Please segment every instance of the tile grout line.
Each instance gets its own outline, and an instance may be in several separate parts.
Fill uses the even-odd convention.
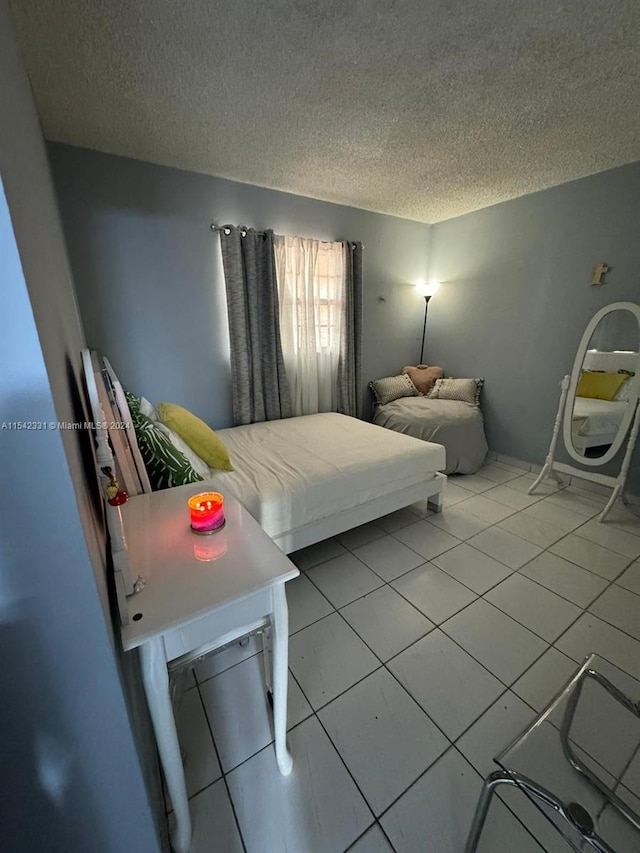
[[[287,731],[292,731],[303,723],[314,717],[315,717],[325,733],[334,750],[335,750],[353,782],[373,816],[375,824],[379,824],[379,820],[361,789],[352,775],[341,753],[323,724],[318,713],[326,708],[369,677],[383,669],[390,675],[399,686],[402,691],[407,694],[407,695],[420,711],[443,736],[448,744],[447,748],[431,762],[425,770],[420,773],[418,777],[411,782],[407,787],[403,789],[396,799],[380,815],[384,814],[400,797],[404,795],[409,788],[413,785],[447,752],[452,747],[454,742],[447,736],[433,719],[429,715],[410,692],[399,682],[395,674],[391,672],[375,653],[371,650],[372,654],[377,658],[380,663],[380,665],[340,693],[323,705],[318,708],[314,708],[295,675],[293,672],[289,671],[292,677],[293,677],[301,692],[311,709],[311,714],[293,726]],[[258,754],[273,745],[273,738],[269,743],[265,745],[236,765],[227,771],[223,771],[223,778],[225,778],[225,782],[231,802],[233,808],[233,804],[226,780],[226,776],[230,773],[236,770],[248,761],[255,757]],[[205,715],[209,728],[210,734],[215,746],[215,739],[212,732],[208,717],[205,710]],[[352,628],[359,638],[366,645],[365,641],[355,631],[356,630]],[[496,701],[507,691],[502,691],[495,701]],[[473,721],[472,725],[483,715],[481,714]],[[217,781],[216,779],[203,789],[209,787]],[[364,831],[367,833],[373,824]],[[381,831],[386,835],[380,825]],[[221,769],[222,771],[222,765],[219,761]],[[337,610],[333,612],[340,613]],[[234,817],[235,815],[235,806],[234,808]],[[368,645],[367,648],[371,648]],[[344,617],[342,617],[345,622]]]
[[[227,774],[224,770],[217,745],[213,733],[212,727],[200,689],[199,684],[196,684],[199,700],[216,756],[224,782],[226,792],[229,801],[244,853],[248,853],[244,837],[236,809],[227,778]],[[207,787],[214,785],[219,780],[216,780]]]
[[[274,742],[274,738],[237,764],[225,771],[223,769],[211,724],[206,710],[206,706],[199,691],[198,691],[201,704],[209,732],[209,735],[213,744],[221,771],[222,776],[211,782],[199,791],[192,795],[189,799],[190,800],[208,788],[213,786],[217,781],[224,780],[227,793],[233,812],[235,821],[239,832],[244,853],[248,853],[237,815],[227,778],[226,777],[267,749],[273,747]],[[305,700],[311,709],[311,713],[303,719],[287,730],[287,741],[289,733],[304,723],[315,717],[318,723],[327,737],[332,747],[337,754],[340,760],[356,788],[373,817],[373,821],[364,831],[360,836],[348,845],[347,850],[349,849],[378,822],[375,814],[363,792],[361,790],[346,764],[340,752],[322,723],[318,715],[318,710],[322,710],[334,701],[333,699],[318,709],[314,708],[299,682],[291,670],[288,670],[288,674],[293,678],[301,692]],[[380,670],[382,666],[376,668],[373,672],[369,673],[365,678]]]
[[[440,623],[433,623],[433,620],[425,614],[409,600],[400,592],[390,585],[392,582],[385,581],[382,577],[382,584],[374,589],[368,592],[363,595],[358,597],[352,601],[346,603],[340,608],[335,607],[326,597],[313,581],[311,578],[308,578],[314,586],[327,601],[332,608],[334,613],[339,613],[350,629],[354,631],[358,637],[366,646],[376,658],[380,661],[381,665],[386,667],[386,664],[395,658],[400,654],[406,651],[418,642],[426,637],[430,633],[434,630],[438,628],[443,631],[443,633],[464,651],[468,654],[490,674],[495,678],[498,677],[493,673],[486,667],[472,655],[452,637],[443,630],[443,627],[446,623],[450,619],[459,614],[469,607],[473,604],[480,599],[485,600],[484,596],[494,588],[510,578],[506,578],[500,581],[484,593],[479,594],[467,587],[460,581],[457,582],[460,583],[472,592],[473,592],[476,597],[474,601],[470,602],[466,605],[444,620]],[[411,643],[395,655],[391,657],[388,661],[382,661],[380,657],[373,650],[353,627],[344,616],[341,612],[341,609],[355,602],[364,598],[371,593],[384,587],[384,586],[388,586],[395,592],[399,595],[409,604],[415,609],[422,615],[434,624],[434,628],[424,634]],[[493,606],[507,617],[513,621],[525,630],[532,634],[533,636],[537,637],[547,644],[550,647],[555,647],[555,645],[568,630],[584,615],[589,612],[587,608],[582,607],[574,602],[568,602],[577,607],[582,611],[561,633],[555,640],[551,641],[547,640],[546,638],[542,637],[531,630],[528,626],[524,625],[508,613],[504,611],[491,602],[485,601],[489,606]],[[608,580],[607,585],[593,600],[587,607],[591,607],[610,587],[614,582],[614,580]],[[318,623],[332,614],[330,613],[311,623],[307,625],[290,635],[290,636],[294,636],[309,627],[313,625]],[[538,556],[541,555],[537,555],[534,557],[526,563],[525,563],[518,569],[512,569],[508,566],[505,567],[511,569],[511,574],[509,577],[513,576],[513,574],[517,573],[529,563]],[[410,570],[394,579],[396,580],[423,566],[432,561],[426,560],[422,565]],[[560,596],[551,590],[549,590],[541,584],[537,584],[551,594],[556,595],[563,600],[567,600]],[[616,628],[626,635],[633,639],[637,639],[623,630],[617,626],[612,625],[612,627]],[[616,576],[616,578],[620,576],[628,567],[627,565],[625,568],[621,570],[620,574]],[[362,563],[368,568],[375,573],[375,571],[369,567],[361,560]],[[570,531],[565,534],[565,536],[570,535],[574,531]],[[612,624],[607,622],[607,620],[604,619],[600,620],[606,623],[604,624]],[[600,618],[595,614],[589,614],[596,618]],[[527,667],[527,669],[521,674],[523,675],[531,667]],[[529,578],[533,583],[537,582],[533,579]],[[438,568],[441,571],[445,571],[437,566],[434,567]],[[497,680],[504,684],[501,678]],[[542,549],[544,550],[540,553],[544,553],[547,549]],[[467,544],[461,541],[459,544]],[[507,685],[507,689],[510,689],[509,685]],[[535,661],[530,665],[532,666],[536,661]],[[489,526],[495,526],[494,524]],[[370,541],[376,541],[375,539]],[[457,547],[456,545],[451,547]],[[447,553],[445,551],[441,553]],[[490,556],[489,554],[484,556]],[[323,565],[321,563],[317,565]],[[523,577],[527,577],[525,574]],[[607,579],[602,578],[606,581]],[[381,536],[377,538],[382,538]],[[361,545],[357,547],[362,547]],[[473,547],[472,545],[468,547]],[[452,550],[451,548],[447,550]],[[479,553],[484,553],[483,551]],[[440,556],[439,554],[435,556]],[[338,695],[343,695],[342,693]],[[512,683],[515,684],[515,681]],[[456,580],[455,578],[452,579]],[[422,556],[423,555],[417,555]],[[535,659],[538,660],[538,658]]]
[[[435,628],[425,634],[421,637],[416,640],[396,655],[395,655],[386,662],[382,662],[382,665],[386,667],[387,662],[388,663],[400,654],[401,654],[406,651],[418,642],[426,637],[430,633],[434,630],[439,628],[439,629],[443,631],[444,634],[468,655],[482,667],[493,677],[500,681],[504,686],[505,682],[494,673],[489,670],[487,666],[486,666],[480,661],[475,657],[465,648],[446,632],[443,627],[449,619],[453,618],[476,602],[479,599],[484,597],[480,595],[479,595],[472,590],[471,591],[477,596],[475,600],[471,602],[470,602],[459,610],[454,614],[453,614],[442,622],[438,624],[434,623],[435,624]],[[523,675],[532,667],[539,659],[549,648],[554,647],[557,642],[582,616],[588,612],[586,608],[579,607],[581,606],[579,605],[574,605],[577,607],[582,611],[571,623],[567,628],[563,630],[559,636],[552,642],[549,641],[545,638],[541,637],[534,632],[529,628],[521,623],[519,621],[509,614],[503,611],[498,607],[497,607],[490,602],[485,602],[490,606],[496,607],[496,609],[508,618],[510,619],[522,628],[530,633],[534,636],[540,639],[546,644],[547,644],[547,648],[540,656],[536,657],[534,661],[533,660],[530,666],[525,669],[511,684],[507,685],[506,684],[506,689],[510,690],[511,688],[516,682]],[[594,600],[589,606],[595,602],[611,585],[614,581],[608,581],[607,585],[602,591]],[[532,557],[528,562],[523,564],[520,568],[523,568],[531,562],[536,557]],[[357,636],[367,645],[367,648],[370,648],[366,642],[356,631]],[[565,535],[565,536],[569,536],[574,531],[568,531]],[[512,570],[512,575],[519,571],[521,569],[515,569],[517,570]],[[380,658],[376,655],[375,654],[372,649],[370,649],[375,656],[380,660]],[[544,553],[547,549],[543,549],[540,553]],[[391,584],[385,581],[386,585],[390,586]],[[549,590],[546,590],[552,594],[556,594]],[[354,630],[352,626],[347,622],[348,625]],[[397,593],[400,594],[403,598],[405,597],[401,594],[403,593]],[[626,570],[626,568],[621,570],[621,572]],[[416,608],[421,613],[423,612],[418,609],[420,608]],[[336,607],[336,612],[340,612],[339,611]],[[430,618],[425,615],[424,613],[423,615],[427,618]],[[366,596],[361,596],[358,598],[362,598]],[[607,620],[600,620],[604,622]],[[428,559],[426,562],[430,562]],[[508,566],[507,566],[507,568],[512,568]],[[409,571],[414,571],[415,569],[411,570]],[[503,580],[508,580],[508,578],[507,578]],[[505,581],[503,581],[498,582],[501,583]],[[411,604],[412,604],[412,602],[407,602]],[[619,628],[618,628],[618,630],[623,630]],[[623,631],[622,631],[622,633],[627,633]],[[632,637],[631,637],[631,639],[636,639]],[[495,586],[499,585],[500,584],[496,584]],[[441,553],[447,553],[445,552],[447,551],[443,552]],[[494,525],[489,525],[492,526],[496,526]],[[451,546],[454,547],[458,547],[456,546]],[[453,549],[449,549],[447,550],[451,550]],[[481,552],[479,553],[483,553],[485,552]],[[487,555],[485,556],[489,556],[491,555]],[[539,556],[541,555],[537,555],[535,556]],[[356,599],[354,600],[358,600],[360,599]],[[408,599],[404,599],[406,600],[408,601]],[[344,605],[345,607],[348,605]],[[413,606],[415,607],[415,605],[411,605]],[[432,621],[431,619],[428,621]],[[316,621],[320,621],[322,620],[318,620]],[[614,626],[612,627],[616,627],[618,626]],[[630,636],[632,635],[628,635],[626,636]],[[420,568],[420,565],[419,567],[416,568]],[[435,566],[438,568],[440,567]],[[408,571],[407,573],[404,574],[408,574]],[[390,588],[394,589],[393,587]],[[398,592],[397,590],[394,591]],[[347,621],[346,618],[345,621]],[[564,538],[566,537],[561,537]],[[469,546],[472,547],[474,546]],[[478,550],[480,549],[475,549]],[[423,555],[418,555],[421,556]],[[499,562],[501,561],[496,561]],[[507,564],[502,564],[505,565]],[[379,586],[378,589],[380,588]],[[496,587],[491,587],[494,588]],[[569,602],[572,603],[574,602]],[[344,620],[344,615],[343,618]],[[327,617],[322,617],[325,618]],[[305,629],[300,629],[303,630]]]
[[[539,661],[541,657],[552,648],[564,655],[575,663],[574,659],[557,647],[557,643],[583,616],[588,615],[619,631],[630,639],[640,642],[637,638],[629,634],[618,626],[608,622],[597,615],[577,605],[582,612],[561,632],[556,639],[551,642],[537,634],[491,602],[486,602],[522,628],[547,645],[546,649],[529,664],[517,678],[507,684],[503,679],[489,669],[483,662],[479,660],[444,629],[447,622],[457,616],[476,602],[474,601],[466,605],[454,614],[421,637],[384,663],[385,666],[390,662],[428,636],[435,630],[440,630],[465,653],[509,690]],[[605,593],[614,582],[612,580],[596,597],[593,603]],[[479,595],[476,601],[483,597]]]
[[[506,566],[505,567],[510,569],[511,573],[508,577],[503,579],[499,581],[491,587],[483,594],[479,594],[474,590],[467,586],[461,581],[457,581],[476,596],[474,600],[468,603],[439,623],[435,622],[408,599],[403,595],[403,593],[397,590],[393,587],[391,585],[392,582],[386,582],[386,585],[389,586],[402,597],[405,601],[413,606],[420,613],[431,622],[434,624],[434,629],[427,632],[419,638],[414,641],[387,661],[382,664],[386,666],[387,663],[397,657],[401,654],[406,651],[418,642],[423,639],[430,634],[433,630],[437,629],[442,630],[445,635],[467,654],[471,657],[488,672],[495,678],[496,678],[504,684],[504,682],[494,673],[490,670],[480,661],[476,658],[466,649],[445,631],[443,630],[443,626],[451,619],[458,615],[481,599],[484,600],[484,595],[507,580],[519,571],[518,569],[513,569],[505,564],[501,564]],[[536,637],[540,639],[544,642],[550,647],[552,644],[550,641],[543,637],[541,637],[529,628],[521,623],[511,615],[502,610],[491,602],[486,601],[487,604],[494,607],[501,612],[505,616]],[[429,563],[434,566],[441,571],[445,571],[445,570],[427,560],[422,566],[419,566],[393,580],[396,580],[405,576],[411,572]],[[580,608],[584,612],[586,611],[578,605],[573,605]],[[574,621],[576,621],[583,614],[581,613]],[[361,638],[366,645],[366,642],[363,638]],[[553,594],[550,590],[545,590]],[[457,580],[456,578],[452,578],[453,580]],[[360,598],[366,597],[365,596],[361,596]],[[447,553],[446,551],[441,553]],[[478,553],[484,553],[483,551]],[[489,554],[484,556],[490,556]],[[527,562],[523,566],[527,565]],[[465,543],[459,543],[462,544],[467,544]],[[452,547],[457,547],[456,545]],[[473,547],[472,545],[468,547]],[[478,548],[474,550],[479,550]],[[440,556],[439,554],[435,556]],[[345,607],[349,605],[344,605]],[[451,575],[448,576],[452,577]],[[361,599],[354,599],[359,600]]]
[[[366,829],[358,839],[351,843],[347,849],[351,849],[373,826],[377,825],[386,839],[386,835],[380,823],[380,819],[397,801],[400,797],[404,795],[409,788],[416,784],[416,783],[423,775],[429,771],[435,762],[442,758],[445,753],[448,752],[452,745],[461,755],[459,748],[457,749],[456,744],[465,734],[486,712],[489,709],[484,709],[482,713],[453,741],[442,732],[446,740],[449,745],[444,753],[440,754],[412,783],[400,794],[384,812],[382,812],[379,818],[375,816],[366,798],[351,775],[349,770],[344,761],[340,752],[337,748],[330,736],[322,724],[318,716],[318,712],[332,703],[358,684],[381,669],[385,669],[394,679],[400,687],[411,699],[436,728],[438,731],[442,731],[437,724],[422,707],[407,689],[401,684],[393,673],[389,669],[387,665],[401,654],[406,651],[418,642],[426,637],[435,630],[439,629],[442,630],[442,626],[446,624],[447,621],[457,615],[473,603],[482,598],[484,601],[484,596],[493,589],[518,572],[532,561],[528,561],[516,569],[512,569],[510,565],[506,567],[510,570],[510,575],[492,586],[480,594],[466,586],[464,583],[451,575],[449,575],[452,579],[461,584],[465,589],[469,589],[475,596],[474,600],[464,607],[457,611],[439,624],[436,623],[434,628],[431,629],[392,657],[387,661],[382,661],[381,659],[359,634],[356,629],[352,626],[341,612],[342,609],[355,602],[365,597],[371,593],[383,588],[384,586],[388,586],[397,593],[413,608],[432,622],[432,620],[410,601],[404,597],[404,595],[396,590],[391,586],[391,583],[396,580],[415,570],[416,569],[411,569],[396,578],[392,579],[392,581],[387,581],[375,572],[375,570],[370,567],[356,554],[354,554],[354,550],[370,543],[366,542],[355,546],[353,550],[348,546],[341,543],[347,552],[353,554],[364,566],[375,574],[382,581],[381,585],[373,590],[369,591],[363,595],[358,597],[352,601],[346,603],[339,608],[334,606],[326,597],[326,596],[319,587],[315,584],[311,578],[308,578],[314,587],[328,603],[332,609],[332,613],[326,615],[293,633],[291,637],[308,627],[321,621],[334,613],[339,613],[341,617],[348,627],[349,627],[371,652],[374,656],[381,664],[381,666],[377,667],[357,682],[335,697],[327,703],[316,710],[309,702],[311,709],[311,714],[291,729],[295,728],[303,722],[314,716],[317,718],[323,730],[329,739],[332,746],[337,753],[340,759],[344,765],[357,788],[374,817],[374,823]],[[542,584],[537,584],[542,588],[546,589],[551,595],[557,595],[560,599],[568,601],[578,607],[581,612],[571,624],[552,642],[550,642],[544,638],[541,638],[547,647],[540,656],[537,657],[511,684],[506,686],[505,690],[501,692],[499,696],[488,706],[491,707],[503,697],[507,691],[511,691],[511,689],[516,682],[521,678],[539,661],[542,656],[548,652],[551,648],[555,648],[555,645],[561,638],[576,622],[583,615],[589,612],[588,608],[592,606],[597,600],[615,584],[617,586],[616,582],[624,572],[626,572],[630,565],[638,559],[636,558],[631,558],[628,564],[623,568],[615,578],[611,579],[602,578],[607,581],[607,583],[603,590],[585,607],[577,605],[554,591],[547,588]],[[208,718],[204,705],[200,691],[200,684],[210,679],[206,679],[202,682],[198,681],[196,677],[194,686],[198,688],[199,699],[205,715],[210,736],[213,742],[214,748],[222,771],[222,766],[219,760],[219,756]],[[245,850],[246,848],[239,825],[237,817],[226,779],[227,773],[223,772],[222,773],[222,778],[225,778],[225,784],[236,822],[236,824],[240,833],[241,841]],[[438,558],[439,554],[430,559],[426,559],[422,555],[415,551],[413,552],[426,562],[414,568],[420,568],[428,563],[432,565],[439,570],[449,574],[446,570],[436,565],[432,560]],[[243,662],[250,659],[260,652],[255,652],[237,663],[233,664],[220,672],[209,677],[214,678],[226,671],[233,668]],[[497,609],[501,612],[508,618],[512,619],[515,623],[536,636],[534,632],[529,628],[521,623],[516,619],[498,607]],[[408,546],[396,537],[393,532],[387,531],[382,528],[379,528],[383,531],[381,537],[376,538],[382,538],[382,536],[391,536],[403,545],[411,550],[415,550]],[[585,518],[584,522],[572,531],[568,531],[562,538],[556,541],[558,542],[570,535],[585,524],[594,519],[595,515],[589,518]],[[227,772],[230,772],[236,769],[244,763],[252,758],[259,752],[272,745],[273,741],[272,741],[261,749]],[[416,515],[416,522],[410,522],[397,530],[396,533],[403,529],[420,520],[428,521],[428,516],[420,516]],[[477,663],[504,686],[504,682],[500,679],[486,667],[479,660]],[[295,681],[304,697],[308,703],[308,699],[306,696],[294,674],[290,671],[291,676]],[[478,493],[470,492],[469,498],[465,498],[461,501],[456,503],[462,503],[472,497],[482,496],[484,493]],[[443,554],[460,544],[468,544],[466,540],[458,540],[457,543],[441,553]],[[490,491],[494,486],[503,486],[508,487],[508,481],[504,482],[496,483],[486,491]],[[612,627],[616,628],[626,635],[633,639],[637,639],[628,634],[616,625],[612,625]],[[455,643],[469,656],[469,652],[457,643],[454,639],[450,637],[451,641]],[[511,514],[511,516],[506,516],[505,518],[514,516],[523,511],[523,508]],[[485,530],[497,525],[501,522],[499,521],[488,525]],[[599,543],[587,539],[586,541],[593,545],[599,546]],[[209,786],[204,786],[206,787],[191,796],[196,796]],[[546,495],[541,497],[539,502],[544,500],[550,496]],[[628,590],[623,587],[618,587],[626,591],[635,594],[632,590]],[[548,552],[548,548],[543,548],[540,553]],[[304,573],[315,566],[310,566],[305,570],[300,570],[305,572]],[[586,571],[591,571],[581,566],[577,566]],[[486,601],[485,603],[495,607],[491,602]],[[612,624],[603,619],[601,620],[606,624]],[[538,583],[532,578],[527,578],[533,582]],[[325,561],[321,561],[317,566],[322,565]],[[589,614],[597,618],[601,618],[594,614]],[[604,546],[600,545],[599,547],[609,550]],[[491,557],[491,555],[484,555],[492,558],[490,559],[495,559],[495,557]],[[214,780],[215,781],[209,784],[211,785],[220,780]],[[444,632],[445,636],[449,637],[445,630]],[[475,549],[480,553],[484,553],[479,550],[481,549]],[[481,521],[486,521],[486,519],[481,519],[478,517]],[[623,533],[627,533],[627,531],[622,530]],[[374,538],[371,542],[377,541]],[[433,525],[431,526],[438,527],[438,525]],[[459,538],[454,536],[455,540]],[[469,545],[469,547],[474,547],[473,545]],[[496,562],[500,563],[501,561],[497,560]],[[453,504],[452,506],[458,505],[457,504]],[[625,555],[617,555],[620,556],[627,556]],[[536,558],[533,556],[532,560]],[[474,658],[471,654],[470,657]],[[451,534],[445,530],[445,532]],[[523,577],[527,577],[525,574]],[[568,562],[573,562],[569,560]]]

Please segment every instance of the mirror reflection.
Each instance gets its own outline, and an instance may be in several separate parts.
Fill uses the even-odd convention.
[[[598,458],[605,455],[616,439],[625,419],[628,407],[635,403],[631,380],[635,375],[638,368],[638,324],[635,316],[627,310],[615,310],[602,317],[589,340],[584,356],[572,409],[571,435],[573,446],[577,453],[588,458]]]

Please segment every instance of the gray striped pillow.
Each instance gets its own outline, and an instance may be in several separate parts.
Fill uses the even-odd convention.
[[[402,397],[413,396],[420,394],[407,374],[401,374],[396,376],[383,378],[369,383],[369,386],[372,390],[379,405],[384,405]]]
[[[433,388],[428,396],[431,398],[451,400],[463,402],[476,406],[479,406],[480,393],[484,383],[484,379],[472,378],[444,378],[436,381]]]

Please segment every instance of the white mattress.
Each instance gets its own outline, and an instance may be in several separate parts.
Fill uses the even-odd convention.
[[[612,433],[616,433],[627,407],[627,403],[619,401],[608,401],[583,397],[576,397],[572,417],[572,424],[573,432],[581,436],[588,436]]]
[[[230,491],[273,538],[303,526],[430,479],[436,472],[445,468],[445,449],[440,445],[426,442],[336,413],[324,413],[219,430],[218,434],[227,446],[235,471],[217,472],[210,482],[220,492]]]

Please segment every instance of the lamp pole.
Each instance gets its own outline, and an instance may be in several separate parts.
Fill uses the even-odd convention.
[[[439,282],[432,282],[426,283],[421,281],[416,284],[416,288],[419,295],[423,296],[425,300],[425,312],[424,317],[422,341],[420,359],[420,363],[422,363],[424,355],[424,348],[426,328],[428,305],[430,299],[439,290]]]
[[[428,307],[428,304],[431,298],[431,295],[424,295],[425,303],[425,309],[422,340],[421,348],[421,352],[419,364],[423,364],[423,358],[425,338]]]

